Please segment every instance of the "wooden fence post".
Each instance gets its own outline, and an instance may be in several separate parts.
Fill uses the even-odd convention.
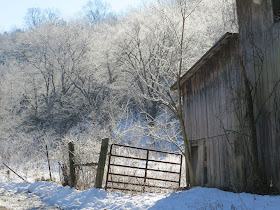
[[[70,185],[71,189],[73,187],[75,187],[76,179],[75,169],[74,164],[75,164],[74,159],[74,144],[73,142],[69,142],[68,144],[69,154],[69,159],[70,175]]]
[[[4,166],[5,166],[15,174],[25,182],[28,183],[30,182],[28,182],[22,177],[9,167],[9,166],[2,162]]]
[[[106,139],[102,139],[101,149],[99,157],[97,172],[95,182],[95,188],[102,188],[102,183],[104,174],[104,170],[105,166],[107,153],[108,149],[109,142],[109,138],[104,138]]]
[[[149,149],[147,149],[146,161],[145,172],[144,179],[143,192],[145,192],[145,188],[147,179],[148,163],[149,159]]]
[[[47,144],[46,146],[46,152],[48,164],[49,172],[50,177],[50,181],[52,181],[52,178],[51,171],[49,157]]]

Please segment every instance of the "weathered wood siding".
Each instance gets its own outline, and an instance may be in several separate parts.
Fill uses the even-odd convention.
[[[247,74],[254,85],[256,84],[254,91],[255,117],[259,116],[256,124],[257,126],[257,130],[260,164],[262,175],[266,178],[267,183],[271,183],[279,189],[280,189],[280,105],[280,47],[280,23],[275,23],[273,17],[272,4],[271,0],[262,1],[261,4],[255,4],[248,0],[237,0],[237,6],[240,25],[240,41],[246,54],[247,63],[246,66]],[[244,2],[249,5],[244,6]]]
[[[250,165],[245,167],[248,157],[244,156],[246,152],[243,145],[245,140],[242,136],[227,132],[226,130],[238,130],[239,123],[236,117],[234,104],[233,100],[237,97],[236,94],[242,89],[240,85],[241,79],[240,72],[237,68],[235,56],[237,45],[237,40],[233,39],[216,54],[195,74],[184,84],[184,116],[188,137],[192,144],[198,145],[199,149],[197,170],[195,172],[198,184],[213,187],[239,189],[242,187],[247,170],[250,170]],[[205,161],[206,158],[207,174],[204,173]],[[204,146],[207,150],[206,157],[203,151]]]
[[[255,116],[259,116],[257,123],[258,144],[261,170],[268,183],[271,183],[280,190],[280,83],[280,47],[280,23],[272,23],[272,13],[267,5],[257,6],[247,0],[248,6],[252,8],[250,13],[245,13],[252,16],[246,18],[253,24],[260,23],[254,27],[258,32],[251,37],[247,37],[251,34],[246,30],[247,24],[240,24],[240,31],[239,40],[232,40],[224,46],[213,56],[189,79],[183,84],[184,106],[184,118],[188,137],[193,145],[198,145],[198,160],[197,169],[195,173],[199,185],[204,185],[212,187],[227,188],[234,190],[240,190],[245,189],[250,180],[251,169],[250,154],[250,140],[244,135],[233,132],[236,131],[246,133],[246,120],[247,116],[242,95],[244,91],[240,68],[236,56],[241,45],[245,50],[246,55],[250,63],[246,64],[246,71],[252,83],[257,83],[254,93]],[[249,9],[242,6],[243,1],[237,0],[237,9]],[[207,159],[207,174],[204,173],[205,159]],[[256,47],[260,48],[261,56],[257,54]],[[266,13],[260,13],[261,7],[265,8]],[[207,149],[207,158],[203,150],[205,145]],[[205,181],[205,176],[207,176],[207,184]]]
[[[266,42],[268,45],[265,51],[263,64],[259,71],[261,71],[260,78],[257,86],[255,103],[256,105],[256,115],[261,113],[258,121],[257,122],[257,128],[259,140],[259,156],[261,160],[260,162],[263,174],[267,180],[268,183],[272,182],[272,184],[276,185],[279,190],[280,188],[280,23],[276,23],[273,27],[265,36]],[[256,71],[252,73],[259,72]]]

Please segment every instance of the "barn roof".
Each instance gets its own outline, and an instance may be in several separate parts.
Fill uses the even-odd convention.
[[[222,47],[223,46],[228,43],[228,41],[232,39],[232,38],[236,38],[238,34],[236,33],[231,33],[227,32],[201,57],[185,74],[181,77],[180,86],[184,84],[191,76],[198,72],[201,67],[212,57],[220,51]],[[177,83],[176,83],[171,86],[171,90],[176,90],[177,88]]]

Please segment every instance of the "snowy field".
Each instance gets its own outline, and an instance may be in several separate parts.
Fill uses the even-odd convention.
[[[186,191],[176,192],[169,194],[154,194],[132,195],[128,195],[117,193],[108,193],[103,190],[93,189],[82,191],[75,190],[68,187],[63,187],[57,183],[49,182],[38,182],[30,184],[18,183],[7,183],[0,182],[0,209],[87,209],[276,209],[280,209],[280,196],[264,196],[241,193],[240,194],[222,191],[217,189],[197,187]]]

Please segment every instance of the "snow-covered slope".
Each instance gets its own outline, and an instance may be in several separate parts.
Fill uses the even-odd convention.
[[[244,193],[235,193],[227,192],[216,189],[198,187],[190,190],[172,193],[170,194],[153,194],[131,195],[126,195],[118,193],[107,193],[106,191],[97,189],[91,189],[83,191],[79,191],[68,187],[63,187],[56,183],[50,182],[38,182],[30,184],[0,183],[0,206],[4,206],[8,208],[15,206],[15,201],[12,197],[19,194],[22,196],[24,191],[29,198],[38,197],[51,208],[56,207],[66,209],[276,209],[280,209],[280,196],[263,196]],[[7,194],[10,194],[11,200],[7,199]],[[29,203],[32,207],[32,200],[29,200]],[[26,206],[21,209],[25,209],[28,207]],[[5,195],[5,201],[2,200]],[[38,200],[34,200],[34,202],[38,202]]]

